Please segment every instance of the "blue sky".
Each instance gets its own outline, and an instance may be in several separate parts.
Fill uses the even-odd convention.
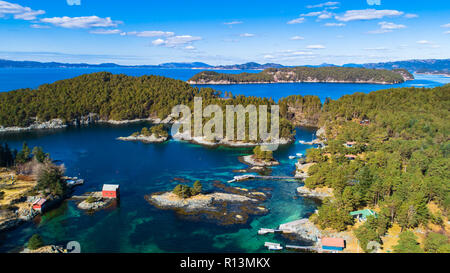
[[[164,1],[144,0],[16,0],[0,1],[0,59],[98,63],[111,62],[122,64],[157,64],[167,62],[185,62],[200,61],[212,64],[232,64],[253,61],[262,63],[271,62],[292,65],[331,63],[338,64],[403,60],[408,59],[450,58],[450,1],[442,0],[415,1],[409,0],[343,0],[339,1],[309,0],[256,1],[248,0],[207,1],[179,0]]]

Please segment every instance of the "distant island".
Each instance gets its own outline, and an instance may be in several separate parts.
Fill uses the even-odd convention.
[[[286,83],[309,82],[346,83],[362,83],[385,84],[391,84],[402,83],[408,80],[412,80],[415,78],[407,70],[401,69],[389,70],[357,68],[329,67],[321,67],[317,68],[309,67],[295,67],[293,68],[269,68],[259,73],[246,73],[234,74],[220,73],[212,71],[204,71],[197,74],[188,81],[189,84],[241,84],[264,83]]]

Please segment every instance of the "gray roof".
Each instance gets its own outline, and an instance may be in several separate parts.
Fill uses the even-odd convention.
[[[105,184],[103,185],[103,189],[101,190],[106,191],[117,191],[115,190],[119,189],[119,185]]]

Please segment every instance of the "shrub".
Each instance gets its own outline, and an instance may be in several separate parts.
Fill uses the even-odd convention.
[[[38,234],[34,234],[29,240],[27,244],[27,247],[32,250],[38,249],[39,248],[43,246],[43,241],[40,235]]]

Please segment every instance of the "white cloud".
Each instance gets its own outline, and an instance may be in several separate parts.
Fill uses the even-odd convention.
[[[387,29],[379,29],[377,30],[369,31],[366,33],[373,34],[380,34],[393,32],[393,30]]]
[[[166,41],[162,39],[159,39],[152,41],[152,44],[155,45],[163,45],[165,42]]]
[[[450,34],[450,31],[446,31],[446,32],[443,33],[445,34]]]
[[[201,40],[203,38],[189,35],[179,35],[181,36],[177,36],[169,37],[165,39],[159,39],[152,41],[152,44],[158,46],[172,47],[176,47],[188,45],[195,41]]]
[[[389,29],[387,30],[402,29],[407,27],[405,25],[397,24],[389,22],[380,22],[379,24],[381,27],[381,29]]]
[[[357,20],[366,20],[381,19],[385,17],[389,17],[400,16],[404,14],[403,12],[395,10],[382,10],[370,9],[367,9],[363,10],[352,10],[346,11],[344,15],[340,16],[336,16],[335,18],[339,21],[347,22]]]
[[[450,23],[446,24],[440,26],[443,28],[450,28]]]
[[[416,14],[408,13],[407,15],[406,13],[404,17],[410,19],[414,18],[418,18],[419,16]]]
[[[143,31],[137,32],[139,31],[135,31],[131,32],[127,32],[122,34],[125,35],[131,35],[139,37],[167,37],[174,36],[174,34],[173,32],[157,31]]]
[[[193,46],[189,45],[190,46],[187,46],[183,49],[189,50],[193,50],[197,49]]]
[[[67,2],[66,0],[67,4],[71,6],[76,5],[81,5],[81,0],[67,0]]]
[[[269,54],[267,55],[266,55],[262,58],[267,59],[273,59],[276,57],[274,56]]]
[[[16,4],[4,1],[0,1],[0,18],[2,18],[6,16],[7,15],[13,15],[14,19],[31,20],[35,20],[38,15],[46,14],[44,10],[32,10],[32,9],[28,7],[24,7],[18,4]]]
[[[342,23],[327,23],[323,26],[332,27],[342,27],[347,25],[343,23]]]
[[[323,3],[315,5],[308,5],[307,8],[310,9],[315,8],[328,7],[335,6],[340,4],[340,2],[326,2],[324,3]]]
[[[223,24],[231,26],[234,25],[238,24],[242,24],[244,22],[240,21],[230,21],[232,22],[227,22],[223,23]]]
[[[428,44],[433,44],[429,41],[425,40],[421,40],[416,42],[418,44],[425,44],[423,45]]]
[[[33,24],[29,26],[32,28],[39,29],[47,29],[51,27],[48,26],[36,24]]]
[[[302,17],[317,17],[319,19],[328,19],[332,18],[335,14],[324,10],[325,11],[311,12],[304,14],[299,15]]]
[[[293,40],[304,40],[304,37],[300,36],[294,36],[289,39]]]
[[[305,20],[305,18],[296,18],[298,19],[294,19],[286,23],[289,24],[299,24],[304,22]]]
[[[374,48],[364,48],[364,50],[371,51],[385,51],[389,49],[385,47],[376,47]]]
[[[406,26],[404,25],[387,22],[383,21],[385,22],[381,22],[377,24],[380,25],[380,29],[367,32],[370,34],[379,34],[393,32],[393,30],[406,28]]]
[[[239,36],[244,37],[253,37],[256,35],[254,34],[248,33],[244,33]]]
[[[91,32],[89,33],[96,34],[108,35],[115,34],[121,34],[121,30],[117,29],[98,29],[96,30],[89,31]]]
[[[72,17],[63,16],[65,17],[61,17],[45,18],[41,19],[41,22],[53,24],[53,25],[65,28],[83,28],[104,27],[115,27],[123,22],[118,21],[114,21],[109,17],[105,18],[101,18],[97,16]]]
[[[309,49],[323,49],[327,48],[323,45],[317,44],[319,45],[310,45],[306,47]]]

